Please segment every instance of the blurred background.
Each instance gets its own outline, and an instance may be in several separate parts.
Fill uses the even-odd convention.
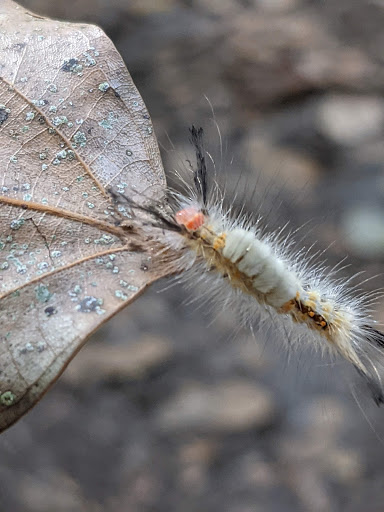
[[[380,511],[384,510],[384,410],[376,409],[363,394],[357,404],[349,389],[359,382],[353,372],[346,374],[339,362],[333,365],[308,351],[288,357],[279,340],[265,332],[236,331],[238,320],[232,311],[222,315],[213,304],[210,312],[197,309],[194,292],[162,281],[96,333],[39,405],[0,438],[0,508],[14,512],[177,512],[287,512]],[[364,270],[367,277],[380,275],[364,285],[369,290],[383,286],[384,254],[384,53],[384,0],[19,0],[21,4],[42,15],[101,25],[117,46],[152,116],[167,172],[184,166],[191,153],[187,131],[192,122],[207,129],[207,144],[231,194],[240,178],[258,193],[252,201],[239,191],[237,201],[246,203],[248,210],[264,212],[272,229],[289,221],[293,227],[308,222],[306,246],[315,241],[320,249],[332,244],[325,257],[332,265],[348,254],[346,276]],[[221,132],[223,155],[221,159],[219,138],[209,101]],[[384,302],[377,308],[377,320],[384,321]]]

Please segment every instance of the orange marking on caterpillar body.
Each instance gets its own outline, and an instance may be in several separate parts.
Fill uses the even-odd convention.
[[[178,224],[184,226],[187,230],[191,231],[195,231],[202,226],[205,222],[205,217],[203,213],[195,208],[189,207],[178,211],[175,215],[175,219]]]
[[[213,248],[215,251],[222,249],[225,245],[226,236],[225,234],[221,234],[214,239]]]
[[[282,313],[287,313],[291,311],[295,306],[295,300],[293,299],[282,305],[281,308],[280,307]],[[298,296],[298,293],[297,294]]]

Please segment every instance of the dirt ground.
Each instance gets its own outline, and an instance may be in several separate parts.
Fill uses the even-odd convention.
[[[199,292],[162,281],[96,333],[39,405],[0,438],[0,509],[15,512],[281,512],[300,511],[319,512],[381,512],[384,508],[384,415],[360,389],[358,378],[338,361],[334,364],[308,351],[287,355],[281,339],[262,331],[237,330],[239,320],[232,311],[221,313],[214,302],[208,312],[199,307]],[[384,2],[380,0],[23,0],[19,3],[42,15],[99,24],[119,49],[152,117],[161,146],[166,172],[184,165],[190,152],[187,129],[192,123],[206,127],[208,144],[231,197],[239,180],[252,190],[257,184],[255,197],[238,192],[236,200],[250,210],[261,209],[272,229],[290,221],[292,226],[306,225],[306,247],[315,241],[320,249],[330,246],[324,257],[332,265],[348,254],[345,277],[364,270],[366,277],[380,275],[362,286],[369,290],[383,286],[384,254],[384,100],[383,34]],[[220,154],[220,139],[212,119],[211,104],[222,137],[223,158]],[[384,321],[384,302],[377,305],[376,319]],[[357,401],[351,394],[358,385]]]

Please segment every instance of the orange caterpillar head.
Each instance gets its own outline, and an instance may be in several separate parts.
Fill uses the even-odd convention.
[[[175,219],[178,224],[184,226],[187,230],[191,231],[195,231],[202,226],[205,222],[205,218],[204,214],[200,211],[193,207],[189,207],[178,211],[175,215]]]

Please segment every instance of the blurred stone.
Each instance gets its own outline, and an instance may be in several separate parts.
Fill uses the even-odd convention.
[[[289,10],[298,7],[302,0],[252,0],[256,8],[260,7],[261,8],[266,11],[270,11],[274,13],[277,12]]]
[[[335,439],[340,435],[345,424],[348,419],[348,410],[344,404],[335,397],[328,395],[318,395],[308,402],[304,402],[289,411],[288,424],[290,431],[304,439],[306,437],[318,439],[323,443],[330,439]]]
[[[240,342],[236,348],[236,353],[238,359],[244,367],[252,369],[254,371],[258,371],[266,369],[270,367],[271,363],[268,350],[266,350],[263,344],[262,339],[262,334],[256,338],[249,336]]]
[[[317,396],[311,401],[306,409],[307,420],[306,425],[306,434],[321,439],[337,438],[341,433],[345,425],[348,415],[348,410],[339,399],[330,395]]]
[[[78,484],[67,474],[61,471],[55,472],[50,471],[42,475],[29,475],[19,479],[17,483],[18,491],[22,498],[23,503],[27,504],[29,512],[52,512],[53,510],[57,512],[66,512],[78,510],[82,510],[85,503]],[[102,510],[88,502],[87,505],[87,510],[94,512]]]
[[[21,0],[19,3],[24,5],[33,11],[50,16],[59,17],[76,20],[83,19],[84,21],[90,18],[100,17],[105,22],[105,18],[118,14],[126,13],[132,15],[143,16],[155,13],[160,13],[175,8],[176,0],[131,0],[128,2],[125,0],[99,0],[95,2],[95,0],[82,0],[77,2],[75,8],[72,3],[62,2],[56,2],[54,3],[50,0]],[[119,19],[115,19],[115,23],[118,23]]]
[[[239,4],[238,0],[194,0],[194,2],[198,8],[204,9],[210,13],[217,15],[215,16],[231,15],[233,16],[237,14],[239,10]]]
[[[209,468],[213,462],[218,450],[218,443],[209,439],[196,439],[182,446],[181,446],[179,454],[180,472],[179,470],[179,480],[182,486],[186,489],[188,493],[199,494],[207,487],[208,481],[208,472]]]
[[[325,478],[321,476],[314,465],[290,466],[287,472],[288,482],[292,490],[297,496],[302,506],[302,510],[313,512],[337,512],[337,509],[333,506],[331,493]]]
[[[161,502],[163,489],[157,477],[150,468],[146,468],[133,475],[127,480],[123,478],[121,482],[118,496],[114,497],[114,507],[104,507],[104,511],[121,512],[119,511],[130,512],[137,512],[153,510],[158,510],[158,504]]]
[[[281,466],[287,466],[286,473],[289,485],[297,495],[306,510],[325,512],[340,510],[333,506],[333,495],[330,491],[329,483],[347,485],[360,480],[363,474],[363,467],[361,459],[354,446],[346,448],[339,448],[340,440],[349,422],[349,417],[346,408],[341,401],[329,395],[321,397],[290,411],[290,433],[283,436],[278,453],[282,460]]]
[[[260,138],[259,134],[251,132],[245,141],[244,148],[246,161],[249,162],[253,169],[260,173],[260,180],[258,180],[258,187],[270,188],[271,183],[277,178],[280,184],[284,184],[279,186],[285,190],[297,191],[305,186],[313,188],[316,184],[320,174],[320,167],[311,159],[303,154],[290,149],[277,146],[267,140]]]
[[[293,18],[286,16],[270,17],[255,11],[239,14],[231,24],[232,28],[228,42],[228,49],[226,53],[227,67],[227,79],[236,92],[237,98],[240,104],[255,105],[261,105],[270,104],[280,100],[288,95],[297,94],[306,89],[307,85],[294,69],[294,61],[289,54],[297,49],[308,45],[311,37],[316,37],[316,30],[309,21],[300,16]]]
[[[361,143],[380,134],[383,128],[384,120],[384,103],[380,97],[364,96],[340,95],[326,97],[320,103],[318,107],[318,125],[321,132],[326,136],[338,144],[352,145]]]
[[[81,21],[89,23],[97,23],[103,26],[104,30],[114,26],[121,21],[123,10],[127,11],[127,2],[124,0],[98,0],[96,3],[95,0],[78,0],[75,5],[71,2],[60,1],[54,2],[50,0],[22,0],[18,2],[23,5],[28,9],[40,15],[59,19],[76,21],[77,22]]]
[[[352,253],[356,256],[366,259],[374,259],[382,257],[384,253],[384,212],[381,208],[372,206],[367,204],[365,207],[361,205],[347,211],[342,218],[341,229],[342,237],[350,253]]]
[[[163,364],[172,357],[173,349],[171,342],[160,338],[150,337],[143,337],[140,341],[123,345],[116,345],[110,346],[105,343],[96,345],[88,344],[77,356],[71,363],[63,375],[63,379],[75,386],[100,380],[114,380],[123,381],[129,379],[140,379],[153,369]]]
[[[238,379],[225,381],[220,384],[206,386],[196,383],[186,386],[159,410],[157,420],[160,427],[164,430],[173,430],[194,429],[206,431],[215,431],[236,432],[251,429],[261,429],[271,424],[275,416],[275,405],[271,393],[263,387],[253,384],[247,381]]]
[[[271,487],[276,486],[277,482],[277,478],[272,469],[271,465],[264,462],[256,462],[249,465],[248,469],[247,467],[248,476],[247,480],[249,481],[251,485],[257,485],[261,487]]]
[[[366,54],[362,52],[359,48],[344,47],[340,42],[335,40],[329,34],[329,40],[320,42],[302,52],[297,58],[295,68],[298,74],[306,83],[325,90],[334,87],[344,87],[348,90],[352,89],[359,91],[365,88],[370,88],[372,82],[379,79],[379,70]],[[327,37],[326,32],[323,36]]]
[[[177,3],[176,0],[131,0],[128,3],[120,0],[121,7],[125,7],[130,14],[144,16],[156,13],[160,13],[168,11],[175,8]]]
[[[180,463],[184,466],[185,465],[195,464],[208,465],[212,463],[214,458],[217,453],[218,449],[218,444],[211,439],[198,438],[192,441],[181,446],[179,454]]]
[[[359,90],[363,86],[370,86],[373,81],[379,83],[383,71],[377,66],[359,49],[345,45],[337,39],[326,24],[320,21],[316,14],[311,15],[302,10],[272,15],[255,10],[248,12],[244,11],[230,22],[231,30],[227,43],[228,47],[223,55],[226,60],[225,66],[227,79],[236,93],[238,104],[247,106],[248,113],[250,105],[259,106],[271,105],[290,98],[296,99],[299,95],[318,90],[344,86],[349,89]]]
[[[364,469],[361,457],[357,452],[352,449],[348,450],[336,447],[329,453],[329,457],[323,459],[324,470],[327,474],[332,475],[334,479],[340,483],[350,484],[359,480],[362,476],[364,472]]]
[[[257,486],[267,488],[276,486],[278,483],[278,474],[272,464],[263,459],[262,455],[258,453],[248,453],[241,462],[239,470],[242,480],[246,481],[252,486]]]
[[[184,488],[187,493],[196,495],[201,494],[207,488],[208,478],[208,473],[207,468],[197,465],[191,465],[182,469],[178,475],[178,479],[182,488]]]
[[[311,401],[293,409],[289,413],[289,422],[286,435],[282,438],[279,452],[284,460],[294,465],[301,466],[308,464],[312,466],[318,471],[323,470],[325,465],[333,452],[345,428],[348,421],[347,409],[342,402],[331,396],[320,396]]]
[[[61,424],[65,421],[70,421],[70,420],[76,412],[77,403],[74,397],[57,389],[55,394],[47,394],[45,405],[45,413],[44,428],[52,428],[52,426]]]

